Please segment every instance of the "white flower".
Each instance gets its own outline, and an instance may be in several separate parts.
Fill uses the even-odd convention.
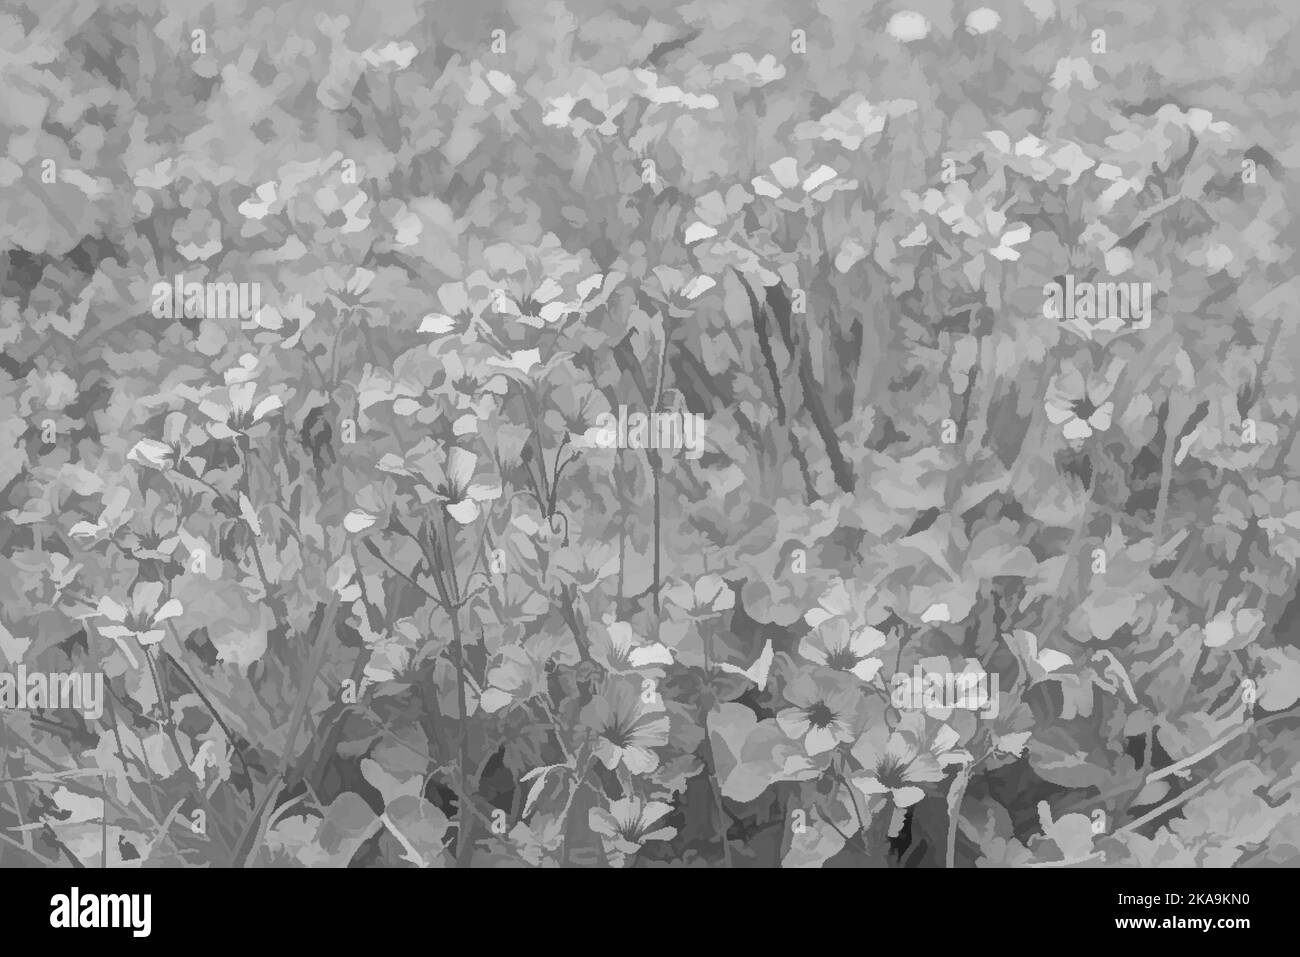
[[[199,410],[212,420],[208,427],[209,433],[215,437],[228,439],[252,434],[255,428],[269,415],[283,406],[282,400],[277,395],[267,395],[254,405],[257,389],[255,381],[241,381],[227,387],[225,401],[205,399],[199,403]]]
[[[160,469],[167,469],[173,461],[173,449],[165,443],[149,439],[141,439],[128,453],[128,459]]]
[[[1052,424],[1062,426],[1064,436],[1074,442],[1087,438],[1095,431],[1104,431],[1110,428],[1114,406],[1112,402],[1106,400],[1113,386],[1106,378],[1096,375],[1090,376],[1086,383],[1081,372],[1073,366],[1067,366],[1050,384],[1045,405],[1047,417]]]
[[[184,608],[177,599],[171,599],[159,605],[164,587],[158,581],[138,584],[131,595],[129,609],[108,597],[101,598],[98,608],[98,615],[108,619],[112,624],[101,626],[99,630],[106,637],[117,639],[133,637],[142,645],[148,646],[159,643],[166,636],[160,626],[162,622],[180,615]]]
[[[630,673],[649,668],[661,673],[655,666],[671,665],[674,660],[671,650],[661,643],[648,641],[637,635],[629,623],[618,621],[606,621],[603,627],[593,629],[591,644],[592,657],[609,671],[616,673]]]
[[[588,821],[590,829],[601,836],[618,851],[624,854],[634,854],[644,842],[652,840],[668,840],[676,835],[676,828],[655,825],[672,810],[670,805],[658,801],[644,802],[638,797],[628,797],[611,802],[608,810],[593,807],[589,812]]]
[[[479,503],[498,499],[502,490],[497,486],[473,482],[477,461],[477,455],[459,447],[453,447],[448,453],[445,470],[438,470],[435,465],[435,473],[427,477],[436,497],[442,501],[448,514],[460,524],[469,524],[476,520],[481,511]]]
[[[863,681],[872,681],[883,663],[871,655],[886,643],[887,637],[877,629],[869,626],[852,629],[844,618],[836,617],[828,620],[802,638],[798,650],[801,657],[816,664],[836,670],[848,672]]]

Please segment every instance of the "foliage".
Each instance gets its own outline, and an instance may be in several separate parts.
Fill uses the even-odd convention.
[[[931,866],[1296,864],[1300,835],[1293,721],[1300,685],[1296,280],[1296,8],[1278,4],[988,2],[996,17],[952,4],[708,3],[358,3],[49,5],[25,1],[0,16],[7,156],[0,164],[5,223],[0,394],[0,654],[8,671],[103,672],[109,689],[102,717],[50,710],[4,712],[0,852],[10,864],[420,866]],[[1147,280],[1155,289],[1149,327],[1044,316],[1044,285],[1067,275]],[[621,407],[703,415],[703,452],[603,447],[592,436]],[[916,669],[996,675],[996,715],[960,708],[898,709],[890,683]],[[248,317],[156,316],[154,288],[182,282],[259,284],[261,307]]]

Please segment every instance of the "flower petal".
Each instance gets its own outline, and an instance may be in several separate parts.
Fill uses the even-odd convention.
[[[171,448],[165,444],[151,439],[142,439],[128,453],[127,459],[160,468],[165,468],[170,460]]]
[[[640,814],[640,825],[644,828],[648,828],[672,811],[672,806],[664,802],[658,801],[651,801],[645,805]]]
[[[1048,401],[1045,405],[1045,409],[1047,417],[1050,423],[1054,425],[1060,425],[1074,417],[1074,414],[1071,407],[1065,404],[1052,401]]]
[[[851,669],[851,673],[860,680],[869,682],[873,680],[881,668],[883,663],[880,659],[872,658],[866,658],[859,662]]]
[[[865,795],[869,796],[887,793],[890,789],[871,774],[861,774],[853,777],[852,782],[855,787]]]
[[[892,789],[892,793],[894,800],[898,807],[903,808],[910,807],[917,803],[924,798],[924,792],[920,787],[905,787]]]
[[[229,387],[229,395],[231,408],[237,412],[242,413],[251,411],[253,398],[256,391],[256,383],[250,380],[237,383]]]
[[[221,405],[214,401],[206,399],[200,402],[198,406],[199,410],[214,422],[223,423],[228,419],[230,411],[228,407]]]
[[[802,638],[798,647],[798,654],[804,659],[815,664],[823,666],[827,664],[827,655],[825,651],[817,646],[811,639],[810,635]]]
[[[514,699],[510,693],[499,688],[492,687],[483,692],[480,699],[480,704],[483,710],[489,713],[495,713],[510,704]]]
[[[618,822],[610,812],[602,808],[593,807],[588,811],[588,825],[591,831],[608,838],[617,838],[620,832]]]
[[[632,649],[628,662],[635,668],[645,667],[649,665],[672,665],[674,660],[671,650],[660,642]]]
[[[776,717],[777,723],[782,732],[792,739],[800,739],[807,733],[810,727],[810,721],[802,708],[788,708],[778,713]]]
[[[155,624],[178,616],[183,613],[183,605],[178,599],[172,598],[160,607],[154,614],[152,619]]]
[[[473,453],[460,447],[452,447],[448,453],[446,471],[449,483],[454,489],[464,489],[468,487],[474,474],[477,462],[477,456]]]
[[[471,484],[466,488],[465,493],[466,497],[474,501],[489,501],[498,499],[501,495],[501,488],[495,485],[479,484]]]
[[[362,510],[352,510],[345,517],[343,524],[346,531],[354,533],[359,532],[374,525],[376,521],[376,516]]]
[[[452,332],[456,325],[454,318],[448,315],[439,313],[430,313],[423,317],[417,331],[422,333],[445,334]]]
[[[282,408],[283,404],[282,400],[276,395],[270,395],[259,402],[253,412],[253,417],[254,421],[259,421],[272,412]]]
[[[1089,437],[1093,431],[1090,425],[1084,420],[1074,417],[1064,426],[1063,433],[1067,439],[1083,439]]]
[[[617,767],[622,758],[623,749],[618,747],[606,738],[600,737],[594,749],[594,754],[609,771]]]
[[[811,728],[805,740],[805,749],[809,755],[821,754],[834,748],[837,742],[833,728],[828,726],[821,728]]]
[[[103,596],[100,600],[97,611],[98,615],[106,617],[117,622],[124,622],[127,615],[127,609],[111,598]]]
[[[446,504],[446,509],[449,515],[461,525],[468,525],[475,521],[479,514],[480,509],[476,501],[469,499],[459,502]]]
[[[209,433],[214,437],[220,439],[228,439],[235,438],[239,433],[232,429],[223,423],[211,423],[208,428]]]
[[[647,774],[652,772],[659,766],[659,757],[648,748],[641,746],[631,746],[623,750],[623,761],[632,774]]]
[[[136,586],[131,595],[132,611],[137,615],[142,616],[157,608],[163,592],[163,586],[161,582],[152,581],[140,584]]]

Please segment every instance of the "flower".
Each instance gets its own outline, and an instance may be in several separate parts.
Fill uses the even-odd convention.
[[[488,367],[485,361],[468,360],[457,351],[450,349],[438,352],[438,358],[442,362],[448,398],[453,402],[457,410],[471,412],[479,418],[487,418],[494,404],[494,398],[507,392],[508,384],[506,377]]]
[[[716,286],[716,281],[707,276],[695,276],[688,279],[688,273],[668,266],[657,266],[651,272],[658,282],[657,299],[671,305],[682,305],[695,299]],[[651,284],[650,289],[655,289]]]
[[[658,767],[659,757],[652,749],[667,744],[670,726],[669,718],[643,699],[632,682],[617,679],[602,694],[591,701],[582,711],[581,722],[597,735],[594,755],[611,771],[623,763],[633,775],[650,773]]]
[[[431,467],[427,480],[436,498],[442,501],[448,514],[460,524],[469,524],[476,520],[480,513],[480,502],[494,500],[500,497],[501,489],[496,485],[477,484],[472,481],[477,463],[477,455],[459,447],[452,447],[447,455],[445,468],[441,468],[435,463],[429,463]]]
[[[724,579],[714,574],[704,574],[692,584],[688,581],[678,581],[663,589],[664,600],[682,609],[692,618],[706,618],[735,606],[735,594]]]
[[[674,660],[671,650],[662,643],[646,641],[636,634],[628,622],[608,621],[593,630],[590,649],[593,658],[609,671],[618,674],[634,673],[657,665],[671,665]]]
[[[776,201],[778,207],[791,211],[811,208],[813,203],[826,202],[836,191],[851,190],[857,187],[857,180],[843,180],[837,171],[823,164],[801,179],[797,161],[794,157],[785,157],[770,165],[771,177],[757,176],[751,180],[752,192]]]
[[[869,626],[852,629],[845,619],[836,617],[826,621],[803,638],[798,649],[801,657],[818,665],[835,670],[847,672],[864,681],[873,680],[883,663],[877,658],[871,657],[871,653],[885,644],[886,636],[878,630]]]
[[[928,750],[922,750],[913,736],[901,730],[891,731],[883,722],[872,726],[860,736],[851,749],[852,754],[864,770],[853,776],[852,782],[864,795],[888,795],[898,808],[907,808],[919,802],[925,795],[919,784],[937,782],[943,780],[944,772],[936,755]]]
[[[605,396],[591,382],[584,380],[580,374],[566,366],[561,365],[549,378],[553,387],[543,417],[547,426],[557,433],[567,433],[576,444],[585,446],[584,438],[589,430],[598,429],[602,414],[610,410]]]
[[[548,232],[537,245],[524,248],[508,243],[497,243],[482,250],[490,275],[479,272],[470,277],[470,288],[474,289],[475,281],[491,283],[492,308],[496,313],[511,317],[525,325],[541,328],[576,314],[584,315],[595,305],[606,279],[595,266],[588,253],[574,254],[565,249],[556,235]]]
[[[374,271],[364,268],[357,268],[346,278],[330,266],[324,272],[325,285],[328,292],[338,305],[346,310],[359,307],[370,299],[370,288],[377,275]]]
[[[107,597],[102,598],[98,606],[98,615],[107,618],[112,624],[100,627],[100,632],[106,637],[117,639],[133,637],[143,646],[157,644],[166,636],[160,626],[163,621],[179,616],[184,610],[178,599],[171,599],[160,605],[163,589],[160,582],[148,582],[136,586],[130,597],[130,609]]]
[[[836,579],[821,597],[817,608],[805,612],[804,619],[810,627],[817,628],[829,619],[835,617],[845,617],[853,627],[861,627],[872,621],[880,621],[888,612],[888,606],[882,596],[852,580]]]
[[[132,554],[138,559],[168,562],[180,543],[180,522],[178,514],[174,510],[162,508],[153,494],[146,497],[144,514],[150,515],[150,524],[147,530],[134,533],[130,548]]]
[[[499,653],[500,662],[487,672],[487,687],[480,696],[480,703],[484,711],[494,713],[517,701],[531,697],[545,681],[544,664],[531,657],[521,646],[513,645],[502,648]]]
[[[779,712],[776,717],[778,725],[787,736],[804,742],[805,751],[811,756],[826,752],[842,743],[853,739],[857,709],[861,694],[856,686],[847,682],[842,673],[821,668],[817,673],[801,672],[784,688],[784,696],[791,706]]]
[[[1075,441],[1087,438],[1095,431],[1104,431],[1110,428],[1114,404],[1106,400],[1114,385],[1104,377],[1094,374],[1085,382],[1082,373],[1072,366],[1067,366],[1053,380],[1049,387],[1045,405],[1047,417],[1052,424],[1062,426],[1065,438]]]
[[[131,498],[131,489],[121,486],[115,486],[105,491],[102,499],[104,508],[96,522],[80,521],[74,524],[69,530],[69,534],[75,537],[100,541],[110,539],[116,535],[118,531],[133,516],[134,511],[127,508]]]
[[[633,854],[648,840],[669,840],[677,834],[676,828],[669,826],[654,826],[673,809],[669,804],[657,801],[645,802],[637,797],[628,797],[611,802],[608,810],[592,807],[587,818],[592,831],[602,836],[606,845],[625,854]]]
[[[464,280],[442,284],[439,288],[437,296],[443,312],[431,312],[422,318],[418,331],[443,335],[465,329],[475,321],[491,303],[491,298],[484,293],[472,298]]]
[[[226,387],[226,395],[223,401],[204,399],[199,404],[199,410],[212,420],[208,427],[209,433],[216,438],[225,439],[251,435],[268,415],[282,407],[283,403],[278,396],[268,395],[254,405],[257,389],[256,383],[250,380],[237,382]]]
[[[583,547],[565,546],[553,553],[553,566],[576,586],[580,592],[586,593],[597,587],[601,582],[617,573],[620,566],[620,557],[616,546],[611,543],[583,543]]]
[[[903,712],[894,730],[915,742],[919,750],[932,756],[937,762],[941,769],[954,765],[969,763],[973,758],[969,752],[956,746],[963,740],[963,734],[950,724],[943,721],[935,722],[923,712]],[[937,726],[932,735],[928,729],[937,722]],[[974,730],[973,726],[965,736],[968,740]]]
[[[127,459],[162,470],[169,469],[176,459],[176,453],[172,446],[152,439],[142,439],[128,452]]]
[[[439,697],[442,713],[448,717],[459,720],[462,716],[458,698],[461,679],[459,671],[449,657],[440,654],[435,660],[433,678]],[[467,671],[464,676],[465,716],[473,717],[481,708],[480,690],[472,675]]]

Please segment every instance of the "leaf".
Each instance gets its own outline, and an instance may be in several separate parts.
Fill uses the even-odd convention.
[[[239,503],[241,515],[252,531],[254,535],[260,537],[262,532],[261,523],[256,511],[246,494],[240,493]]]
[[[360,762],[362,774],[366,781],[379,792],[386,805],[400,797],[420,795],[423,783],[422,775],[410,775],[399,777],[389,773],[375,760],[367,758]]]
[[[362,531],[374,525],[377,520],[376,516],[361,510],[352,510],[345,516],[343,524],[345,529],[349,532],[354,533]]]
[[[1300,701],[1300,649],[1288,646],[1276,648],[1257,650],[1253,657],[1264,669],[1264,674],[1258,681],[1258,695],[1257,702],[1260,708],[1272,712],[1284,711]]]
[[[441,810],[419,795],[402,795],[388,804],[381,820],[403,849],[403,859],[420,867],[445,866],[444,845],[445,836],[452,823]]]
[[[1064,860],[1075,860],[1085,857],[1093,852],[1093,839],[1092,822],[1087,815],[1075,813],[1068,813],[1055,820],[1052,819],[1050,807],[1047,801],[1040,801],[1038,807],[1040,822],[1044,835],[1056,844]]]
[[[802,826],[796,829],[787,820],[785,827],[790,831],[790,842],[782,859],[782,868],[814,868],[823,866],[825,862],[840,852],[845,846],[845,834],[857,833],[858,827],[854,812],[845,802],[846,790],[840,787],[832,797],[828,808],[815,806]],[[823,818],[823,814],[829,816],[834,825]]]
[[[1132,622],[1138,607],[1138,601],[1131,593],[1124,589],[1105,587],[1091,593],[1085,598],[1080,607],[1080,613],[1086,623],[1091,638],[1098,641],[1109,641],[1121,627]]]
[[[522,813],[523,819],[528,817],[544,789],[548,777],[551,771],[568,768],[568,764],[555,764],[541,767],[531,770],[520,777],[520,781],[524,782],[535,779],[535,782],[529,790]]]
[[[1052,783],[1069,788],[1083,788],[1099,786],[1109,778],[1110,771],[1096,763],[1074,743],[1066,729],[1056,726],[1049,726],[1037,736],[1030,739],[1028,746],[1028,753],[1031,765],[1039,776]]]
[[[328,808],[317,835],[317,840],[326,857],[326,866],[344,867],[349,863],[356,852],[382,825],[380,819],[357,793],[345,792],[337,797]]]
[[[710,713],[707,722],[718,778],[724,796],[742,803],[754,800],[771,784],[783,780],[801,780],[816,776],[818,772],[800,749],[784,735],[773,718],[759,722],[753,711],[742,705],[727,702]]]
[[[32,643],[30,639],[16,639],[4,624],[0,621],[0,657],[4,658],[4,663],[11,666],[19,663]]]
[[[774,654],[772,641],[768,639],[758,659],[748,668],[744,668],[725,662],[719,662],[718,667],[723,671],[743,676],[755,684],[759,690],[765,689],[767,685]]]

